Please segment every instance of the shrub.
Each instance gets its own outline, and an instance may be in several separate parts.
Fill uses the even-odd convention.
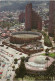
[[[18,59],[14,59],[14,64],[17,64]]]
[[[44,37],[44,44],[49,47],[53,46],[52,45],[51,41],[50,40],[48,35],[44,32],[42,32],[42,33]]]

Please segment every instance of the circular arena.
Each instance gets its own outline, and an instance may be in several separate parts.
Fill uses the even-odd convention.
[[[11,37],[10,35],[10,42],[12,43],[19,44],[28,43],[32,41],[40,40],[42,36],[41,33],[37,32],[26,31],[23,31],[21,32],[12,33]]]
[[[46,70],[46,68],[50,66],[54,60],[53,58],[49,57],[48,56],[49,60],[48,61],[46,60],[47,56],[40,55],[36,56],[38,55],[33,55],[35,56],[30,57],[26,63],[25,64],[27,71],[28,69],[28,74],[30,72],[35,74],[37,72],[43,71],[42,72]]]

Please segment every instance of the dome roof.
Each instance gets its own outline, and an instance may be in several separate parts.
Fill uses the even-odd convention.
[[[34,60],[34,63],[40,64],[44,64],[48,61],[44,60],[46,59],[46,56],[39,55],[41,56],[37,56]]]

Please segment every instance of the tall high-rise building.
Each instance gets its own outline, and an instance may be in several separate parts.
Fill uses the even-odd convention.
[[[32,3],[26,5],[25,16],[25,26],[26,30],[37,29],[38,30],[42,30],[42,20],[40,16],[32,9]]]
[[[31,30],[32,24],[32,4],[31,3],[26,5],[25,16],[25,24],[26,30]]]
[[[50,0],[49,9],[49,26],[48,31],[50,36],[53,36],[54,35],[55,25],[55,1],[54,0]]]

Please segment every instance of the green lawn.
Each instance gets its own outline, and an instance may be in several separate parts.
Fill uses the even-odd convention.
[[[33,77],[25,76],[23,79],[23,81],[34,81],[36,79]],[[17,81],[22,81],[21,77],[20,79],[19,77]]]
[[[55,53],[50,53],[49,56],[53,58],[55,57]],[[41,55],[46,55],[44,54],[43,54]]]

